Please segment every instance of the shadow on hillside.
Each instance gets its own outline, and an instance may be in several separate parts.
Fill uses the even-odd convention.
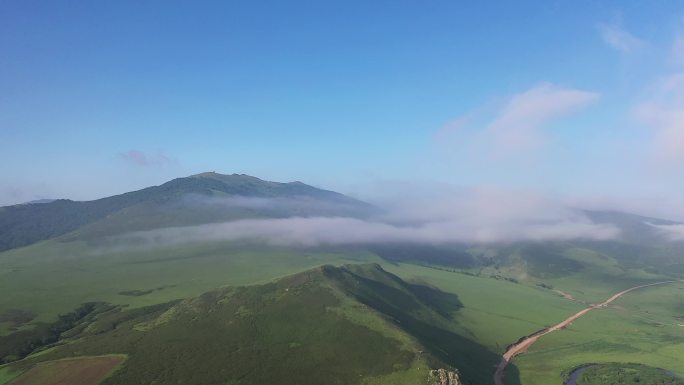
[[[409,289],[419,300],[445,318],[453,319],[453,312],[460,310],[464,306],[456,294],[444,292],[436,288],[421,284],[406,284]]]
[[[418,339],[431,355],[443,362],[458,368],[461,373],[466,384],[486,384],[492,382],[492,374],[494,365],[498,362],[499,356],[478,343],[450,331],[439,328],[414,318],[401,315],[395,315],[399,327],[403,329]]]
[[[446,329],[448,323],[442,322],[437,318],[450,319],[463,305],[455,294],[447,293],[428,286],[408,283],[393,275],[389,281],[386,276],[364,276],[353,274],[353,280],[344,280],[345,290],[361,302],[383,314],[398,327],[415,337],[424,346],[432,367],[452,366],[460,370],[465,385],[477,385],[492,384],[494,369],[501,357],[477,342]],[[509,385],[519,385],[519,378],[517,368],[511,367]],[[426,309],[436,312],[439,316],[431,315]]]
[[[506,372],[505,381],[506,385],[521,385],[520,374],[519,370],[517,366],[513,364],[511,364],[507,367]]]
[[[375,254],[388,261],[397,262],[416,262],[433,264],[461,268],[468,268],[474,266],[476,262],[475,258],[466,251],[464,247],[452,246],[441,246],[417,244],[384,244],[380,245],[370,245],[369,250]]]

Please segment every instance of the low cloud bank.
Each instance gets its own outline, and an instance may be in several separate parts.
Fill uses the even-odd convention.
[[[160,229],[126,234],[114,239],[115,244],[121,244],[153,247],[203,241],[235,241],[240,240],[261,242],[271,245],[288,246],[351,245],[379,243],[416,243],[435,244],[466,243],[473,244],[582,239],[605,240],[617,237],[620,231],[612,225],[594,223],[580,211],[567,208],[541,195],[528,193],[491,190],[455,189],[422,191],[414,191],[404,186],[396,197],[384,197],[381,204],[382,213],[368,218],[322,215],[259,219],[244,219],[222,223]],[[222,205],[253,208],[271,208],[293,203],[288,200],[277,199],[236,197],[213,202]]]
[[[510,228],[502,226],[496,226],[484,228],[457,221],[436,222],[410,226],[401,226],[352,218],[336,217],[294,217],[278,219],[251,219],[215,224],[170,228],[133,233],[120,237],[120,241],[128,241],[132,244],[156,246],[180,244],[189,242],[246,240],[264,242],[271,245],[286,246],[307,246],[404,242],[440,244],[451,243],[480,243],[507,242],[521,240],[541,241],[546,240],[565,240],[581,238],[590,239],[610,239],[617,235],[617,230],[608,225],[599,225],[588,222],[531,223]]]
[[[662,235],[666,238],[671,241],[684,241],[684,224],[659,225],[647,222],[647,224],[658,229]]]

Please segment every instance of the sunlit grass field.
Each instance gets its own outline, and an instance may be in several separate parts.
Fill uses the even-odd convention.
[[[427,284],[457,295],[463,305],[451,322],[450,329],[498,354],[519,338],[556,323],[592,303],[598,302],[623,289],[645,283],[669,279],[640,269],[625,269],[614,259],[581,249],[569,249],[564,256],[580,263],[584,267],[575,273],[551,274],[544,278],[526,276],[517,283],[490,277],[491,270],[482,270],[478,276],[411,264],[387,262],[368,252],[345,250],[339,252],[248,247],[228,242],[198,243],[151,250],[102,251],[84,242],[51,240],[0,254],[0,292],[7,293],[0,298],[0,314],[14,308],[37,314],[35,321],[49,321],[87,301],[102,301],[134,308],[195,296],[221,286],[264,283],[320,265],[378,262],[387,270],[409,281]],[[527,354],[516,358],[510,370],[508,384],[541,385],[561,384],[563,373],[578,365],[590,362],[638,362],[684,373],[684,340],[684,319],[678,321],[675,317],[684,317],[684,288],[677,284],[664,287],[649,288],[631,293],[614,303],[614,307],[591,312],[567,330],[545,336]],[[519,277],[518,265],[496,271],[507,277]],[[572,295],[577,301],[568,300],[552,290],[537,286],[540,282]],[[0,335],[8,333],[11,323],[0,323]],[[373,383],[392,381],[391,377],[374,379]],[[8,375],[0,370],[0,378]]]
[[[261,283],[286,275],[324,264],[338,264],[365,262],[379,259],[367,253],[343,253],[279,250],[267,248],[256,249],[237,246],[226,242],[191,244],[148,251],[129,251],[114,253],[93,253],[87,244],[79,242],[61,242],[54,240],[0,254],[0,314],[12,309],[29,310],[37,315],[36,321],[50,321],[59,314],[69,312],[83,302],[100,301],[137,307],[190,297],[226,285],[243,285]],[[0,323],[0,335],[7,333],[8,323]]]
[[[682,318],[684,314],[684,283],[674,283],[661,286],[650,287],[631,292],[616,301],[608,308],[591,311],[565,330],[550,334],[539,340],[528,353],[516,358],[515,362],[519,369],[522,383],[526,385],[547,385],[562,384],[563,375],[575,367],[588,363],[626,362],[645,364],[661,368],[684,375],[684,330]]]
[[[408,264],[383,264],[385,269],[406,279],[413,279],[431,284],[444,291],[457,294],[464,307],[458,314],[455,321],[463,334],[468,335],[498,353],[502,353],[506,346],[523,336],[555,323],[584,307],[581,304],[565,299],[553,292],[536,287],[485,277],[478,277]]]

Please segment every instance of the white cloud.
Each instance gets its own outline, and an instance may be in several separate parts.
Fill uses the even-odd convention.
[[[418,225],[396,225],[344,217],[292,217],[279,219],[253,219],[186,227],[169,228],[128,234],[117,239],[127,244],[150,246],[170,245],[201,241],[250,240],[263,242],[273,245],[304,246],[383,243],[418,243],[443,244],[463,242],[476,243],[510,242],[523,240],[534,241],[582,239],[602,240],[615,238],[619,231],[610,225],[595,224],[588,221],[559,220],[551,223],[501,223],[496,226],[479,226],[458,220],[425,223]]]
[[[662,225],[658,225],[650,223],[645,223],[658,229],[668,240],[673,241],[684,241],[684,224]]]
[[[472,114],[455,120],[438,130],[435,134],[435,139],[441,142],[450,139],[466,149],[477,158],[494,155],[498,157],[509,155],[516,155],[540,148],[547,142],[547,135],[544,129],[555,120],[561,117],[566,116],[598,100],[600,96],[598,93],[563,87],[548,82],[544,82],[511,97],[495,112],[490,120],[476,127],[473,123]]]
[[[666,168],[678,168],[684,166],[684,72],[672,74],[657,82],[653,93],[649,99],[638,104],[634,109],[634,114],[639,122],[651,128],[653,134],[651,146],[651,158],[655,160],[658,166]]]
[[[598,100],[599,96],[597,93],[568,88],[560,87],[550,83],[542,83],[526,91],[513,96],[501,110],[498,117],[485,129],[493,138],[498,148],[505,150],[530,150],[544,143],[544,136],[541,130],[543,126],[556,118],[564,116]]]
[[[562,200],[568,207],[575,207],[588,210],[600,210],[617,211],[635,214],[655,218],[679,221],[684,221],[684,197],[674,197],[652,194],[653,195],[640,197],[634,196],[619,196],[615,195],[607,196],[582,196],[568,197]]]
[[[191,242],[230,240],[254,240],[274,245],[305,246],[382,243],[424,243],[433,244],[464,243],[483,243],[585,239],[603,240],[617,237],[620,231],[611,225],[595,224],[579,211],[570,209],[547,197],[538,194],[486,189],[446,189],[426,195],[417,191],[413,195],[410,188],[404,188],[399,196],[384,198],[386,214],[370,220],[345,217],[295,217],[272,219],[249,219],[216,224],[161,229],[128,234],[114,239],[114,244],[135,245],[142,247],[160,246]]]
[[[644,41],[636,37],[625,30],[617,23],[607,24],[602,23],[597,26],[600,35],[604,42],[612,48],[625,53],[630,53],[635,51],[645,45]]]
[[[676,104],[665,105],[654,102],[647,102],[637,107],[637,114],[640,120],[653,128],[654,132],[654,136],[652,146],[653,156],[656,161],[661,165],[669,167],[679,167],[684,165],[684,105]]]
[[[139,167],[148,167],[153,166],[162,167],[172,165],[176,165],[177,161],[173,158],[168,156],[163,153],[159,152],[151,154],[136,150],[130,150],[126,152],[117,154],[120,159],[131,165]]]

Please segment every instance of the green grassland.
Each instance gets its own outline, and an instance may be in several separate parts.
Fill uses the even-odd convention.
[[[482,275],[476,276],[405,263],[394,263],[382,260],[368,252],[358,251],[329,252],[246,247],[242,245],[225,242],[190,244],[164,249],[94,253],[92,246],[81,242],[62,242],[54,240],[0,254],[0,268],[3,272],[0,289],[11,294],[0,299],[0,311],[19,309],[36,313],[38,317],[31,323],[51,321],[58,314],[68,312],[83,302],[98,301],[136,308],[195,296],[219,286],[261,283],[323,264],[340,264],[373,261],[381,263],[384,268],[408,281],[423,283],[457,295],[463,307],[442,327],[453,333],[450,337],[457,347],[473,340],[495,354],[501,354],[505,347],[522,336],[555,323],[582,308],[584,304],[567,300],[552,291],[536,286],[538,279],[526,280],[519,284]],[[489,357],[482,362],[471,365],[483,374],[479,383],[488,383],[495,358]],[[631,281],[617,281],[595,291],[597,297]],[[623,271],[612,267],[610,261],[600,267],[604,276],[614,273],[620,278]],[[353,317],[369,324],[378,320],[358,310]],[[569,277],[559,277],[548,281],[559,287],[558,281]],[[582,285],[581,274],[577,274],[575,286]],[[587,257],[586,265],[595,260]],[[510,371],[515,378],[515,367]]]
[[[181,302],[131,310],[104,309],[65,334],[56,346],[42,354],[35,354],[1,368],[6,374],[8,367],[17,372],[25,371],[37,363],[66,357],[118,353],[126,354],[128,358],[124,365],[105,381],[103,385],[164,383],[203,384],[261,384],[265,383],[292,384],[427,384],[429,368],[458,366],[467,385],[491,383],[489,368],[498,358],[497,354],[451,330],[452,320],[463,308],[458,296],[426,286],[409,283],[382,270],[379,265],[354,265],[340,268],[326,266],[289,276],[267,284],[217,289]]]
[[[0,366],[0,384],[3,384],[7,383],[17,377],[20,373],[21,372],[14,371],[9,367],[4,367]]]
[[[89,202],[58,201],[54,203],[0,207],[0,257],[0,354],[22,345],[19,355],[33,354],[11,367],[23,370],[34,362],[73,355],[127,353],[133,358],[119,376],[140,371],[141,381],[149,381],[140,368],[151,363],[170,376],[186,376],[192,366],[209,370],[197,357],[205,357],[222,379],[231,378],[232,383],[274,382],[294,368],[301,383],[319,383],[340,377],[340,383],[364,382],[372,385],[422,383],[427,366],[459,367],[468,383],[490,384],[493,367],[506,346],[521,337],[556,323],[579,310],[624,289],[638,285],[682,277],[682,244],[666,243],[648,223],[671,223],[622,213],[586,212],[595,222],[616,224],[625,235],[620,239],[602,242],[523,242],[499,245],[434,245],[390,244],[309,249],[297,249],[231,242],[206,242],[144,248],[116,243],[116,235],[136,230],[226,221],[241,218],[278,218],[296,215],[366,217],[378,209],[349,197],[298,183],[274,183],[243,175],[204,174],[174,180],[159,186]],[[679,357],[684,356],[682,292],[676,285],[639,290],[615,302],[613,307],[590,312],[568,330],[546,336],[508,369],[508,385],[557,385],[565,372],[588,362],[640,362],[684,373]],[[317,278],[292,286],[298,297],[280,292],[289,276],[318,266],[376,262],[396,277],[376,269],[348,267],[340,270],[320,270]],[[346,340],[334,349],[354,357],[346,373],[331,372],[339,363],[327,360],[328,367],[311,367],[302,360],[329,357],[338,338],[364,342],[355,350]],[[224,204],[229,197],[277,198],[278,205],[241,207]],[[196,374],[185,382],[219,383],[217,379]],[[209,334],[244,335],[244,340],[227,340],[221,335],[214,344]],[[0,365],[0,384],[16,373]],[[239,374],[225,362],[256,369]],[[299,319],[296,328],[274,321]],[[317,333],[310,340],[299,334],[309,330]],[[374,365],[370,353],[386,356]],[[159,362],[144,362],[143,355],[154,356]],[[295,340],[280,341],[282,335],[296,336]],[[223,353],[225,343],[236,349]],[[299,351],[304,346],[318,346],[313,350]],[[111,383],[134,381],[123,377]],[[559,291],[571,295],[575,300],[564,298]],[[27,337],[29,343],[14,345]],[[175,346],[165,352],[160,346]],[[259,284],[250,288],[233,287]]]
[[[262,282],[324,264],[339,264],[375,260],[369,253],[343,253],[308,251],[280,250],[264,247],[252,248],[224,242],[193,244],[143,251],[129,251],[102,253],[93,252],[93,248],[82,242],[63,242],[52,240],[27,247],[0,253],[0,314],[18,310],[37,313],[36,321],[52,321],[58,314],[67,312],[84,302],[99,301],[135,307],[144,306],[194,296],[223,285],[242,285]],[[0,321],[0,335],[7,334],[10,323]],[[125,295],[136,291],[147,294],[141,295]]]
[[[532,247],[528,245],[515,250],[500,263],[479,270],[479,275],[500,275],[513,278],[522,283],[531,284],[543,284],[572,295],[577,300],[590,303],[596,303],[602,301],[612,294],[627,288],[643,284],[677,278],[678,275],[662,274],[641,266],[627,266],[616,258],[590,249],[577,247],[569,245],[539,244]]]
[[[575,272],[548,274],[542,279],[529,274],[516,284],[505,280],[489,278],[491,273],[482,268],[478,276],[407,264],[386,265],[387,269],[405,278],[428,282],[445,291],[457,293],[464,306],[455,317],[461,334],[470,336],[494,351],[501,353],[506,345],[525,335],[560,321],[586,306],[586,302],[598,302],[623,289],[646,283],[671,279],[667,276],[650,273],[640,268],[624,268],[613,258],[584,249],[575,248],[562,251],[566,258],[576,261],[582,267]],[[591,362],[617,361],[622,362],[638,362],[665,367],[676,372],[684,373],[683,327],[677,325],[684,324],[684,290],[679,283],[667,286],[647,288],[630,293],[614,303],[614,307],[591,312],[579,320],[568,330],[550,334],[539,341],[529,354],[518,357],[507,372],[507,384],[544,385],[562,384],[562,375],[574,367]],[[535,285],[542,282],[571,294],[579,301],[571,301],[559,296],[553,291]],[[513,270],[501,269],[497,272],[510,277]],[[541,264],[538,260],[536,268],[538,272]]]
[[[388,261],[360,249],[326,250],[300,250],[251,246],[227,242],[207,242],[152,249],[102,249],[97,242],[56,239],[0,253],[0,291],[9,295],[0,296],[0,314],[27,320],[32,313],[38,317],[22,324],[0,321],[0,336],[19,331],[31,331],[42,323],[51,322],[60,314],[68,313],[84,302],[102,302],[134,309],[196,296],[220,286],[264,283],[320,265],[374,262],[407,281],[433,287],[458,296],[459,310],[447,318],[415,316],[409,319],[395,309],[377,310],[378,305],[361,302],[392,319],[398,320],[411,330],[389,332],[384,321],[360,308],[358,295],[352,302],[345,296],[334,309],[352,323],[365,325],[405,347],[417,343],[433,347],[437,361],[450,365],[466,364],[466,376],[480,384],[491,383],[492,367],[507,345],[523,336],[555,323],[586,306],[586,302],[597,302],[624,288],[670,278],[639,267],[625,267],[617,259],[586,249],[571,247],[516,251],[503,261],[483,268],[471,268],[464,272],[438,266],[432,267]],[[519,357],[509,369],[508,385],[522,383],[526,385],[558,383],[561,373],[576,365],[595,361],[609,349],[618,358],[638,362],[633,342],[606,344],[609,333],[600,328],[597,335],[605,340],[585,341],[571,360],[548,353],[531,366],[526,356]],[[403,364],[401,375],[396,371],[369,373],[363,377],[372,384],[394,383],[400,378],[422,378],[425,362],[410,360]],[[676,304],[678,292],[673,292],[667,303],[654,302],[650,314],[668,317],[675,313],[666,304]],[[621,316],[597,315],[592,312],[572,327],[580,327],[595,317],[602,317],[596,324],[623,323]],[[558,336],[566,331],[547,336],[530,352],[531,357],[547,344],[556,343],[558,349],[569,342]],[[660,342],[665,358],[684,353],[676,338]],[[571,301],[539,283],[572,294],[579,301]],[[650,292],[654,288],[629,294],[622,301]],[[105,354],[113,352],[94,349],[87,354]],[[616,309],[600,310],[608,315]],[[668,369],[683,371],[674,364]],[[439,325],[439,333],[433,330],[434,325]],[[40,354],[52,358],[51,352]],[[549,252],[548,261],[542,257]],[[582,332],[582,339],[590,335]]]
[[[519,369],[522,382],[527,385],[548,385],[561,384],[563,380],[562,376],[573,368],[583,364],[611,362],[638,363],[666,369],[684,376],[684,327],[680,326],[684,312],[684,283],[673,283],[640,289],[629,293],[614,302],[609,308],[592,311],[572,324],[568,329],[549,334],[538,341],[529,352],[516,358],[515,362]]]
[[[523,336],[562,320],[568,315],[581,309],[583,305],[565,299],[550,291],[537,287],[484,277],[479,277],[409,264],[384,264],[385,269],[405,279],[428,283],[444,291],[457,294],[463,306],[453,320],[461,334],[471,337],[498,353],[502,353],[506,346]]]
[[[643,384],[656,385],[684,385],[684,380],[675,377],[661,369],[639,364],[625,364],[611,363],[609,364],[595,365],[588,368],[584,371],[578,381],[578,385],[639,385]]]

